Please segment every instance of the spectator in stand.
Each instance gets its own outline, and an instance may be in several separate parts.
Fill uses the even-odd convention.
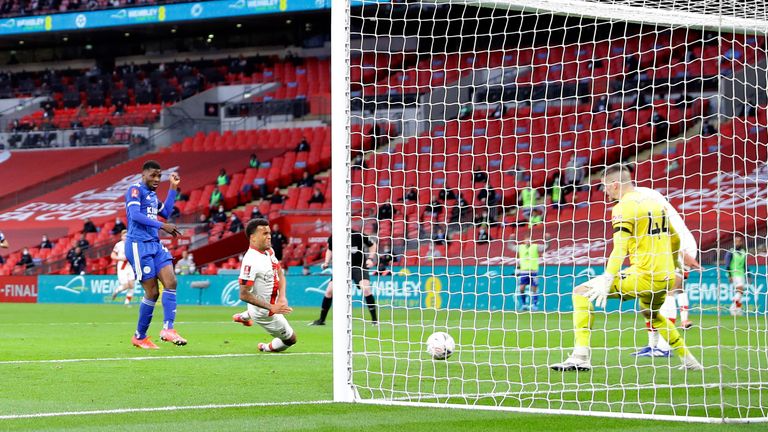
[[[652,125],[654,132],[653,137],[654,141],[658,141],[665,140],[669,138],[669,122],[661,116],[658,112],[654,111],[651,120]]]
[[[54,117],[55,113],[55,102],[50,100],[46,100],[42,105],[43,111],[43,118],[45,118],[49,119]]]
[[[220,205],[222,200],[222,194],[217,185],[213,191],[210,198],[209,208],[214,208]]]
[[[124,224],[120,218],[116,218],[114,227],[112,228],[111,233],[113,235],[118,235],[122,233],[122,231],[127,229],[125,224]]]
[[[394,212],[391,204],[387,202],[382,204],[378,207],[377,216],[378,221],[388,220],[392,220]]]
[[[81,234],[81,238],[77,241],[76,245],[82,250],[84,251],[90,248],[90,244],[86,238],[86,234],[82,233],[84,234]]]
[[[312,195],[308,201],[308,204],[321,204],[325,203],[325,197],[324,195],[318,187],[315,187],[315,188]]]
[[[87,267],[87,262],[82,249],[76,246],[75,248],[71,250],[67,257],[68,261],[70,265],[70,274],[75,275],[84,275]]]
[[[4,235],[1,231],[0,234],[0,248],[7,249],[8,249],[8,241],[5,237],[5,233]],[[1,264],[6,261],[0,261],[0,264]],[[0,256],[0,260],[2,259],[2,256]]]
[[[563,180],[562,197],[561,203],[565,204],[566,201],[569,194],[573,194],[573,200],[575,200],[576,192],[581,185],[585,176],[584,169],[576,157],[572,156],[566,167],[563,171],[562,180]]]
[[[284,245],[288,243],[288,238],[281,232],[278,224],[274,224],[272,228],[271,235],[271,241],[275,256],[281,262],[283,255],[283,249]]]
[[[461,107],[459,112],[458,117],[461,120],[465,120],[471,118],[473,113],[473,105],[470,103],[466,103]]]
[[[51,249],[54,247],[53,246],[52,242],[48,239],[47,235],[43,235],[42,238],[41,243],[39,248],[42,249]]]
[[[478,193],[477,199],[483,204],[488,206],[492,206],[496,204],[497,200],[497,193],[490,185],[486,185],[486,187],[480,190]]]
[[[302,137],[302,139],[297,146],[295,150],[295,152],[309,152],[310,150],[310,145],[307,140],[306,137]]]
[[[224,186],[229,184],[230,180],[224,168],[222,168],[217,178],[217,186]]]
[[[115,107],[113,114],[114,117],[119,117],[125,114],[125,105],[123,101],[124,100],[118,100],[114,103]]]
[[[200,214],[198,218],[198,223],[199,225],[195,230],[196,233],[201,232],[205,232],[209,231],[212,225],[209,217],[208,217],[204,214]]]
[[[188,275],[196,273],[196,266],[194,262],[192,254],[185,250],[182,253],[182,257],[176,264],[175,269],[175,273],[179,275]]]
[[[457,195],[455,191],[450,189],[441,189],[438,194],[438,198],[442,201],[451,200],[451,201],[457,199]]]
[[[114,134],[115,128],[108,118],[104,120],[104,121],[100,128],[99,135],[102,144],[108,144],[112,138]]]
[[[364,168],[368,168],[367,164],[365,161],[364,155],[360,152],[356,152],[356,153],[352,160],[351,165],[351,169],[354,170],[360,170]]]
[[[262,213],[258,207],[259,206],[255,206],[252,210],[250,217],[250,219],[266,219],[266,218]]]
[[[282,195],[280,191],[279,187],[275,187],[273,193],[270,198],[270,203],[275,204],[282,204],[285,200],[285,196]]]
[[[21,253],[21,258],[16,262],[16,266],[23,267],[25,271],[35,267],[35,262],[32,258],[32,254],[29,253],[29,249],[25,248]]]
[[[499,102],[492,112],[490,112],[492,118],[497,119],[499,119],[503,117],[506,113],[507,109],[506,105],[500,102]]]
[[[705,121],[702,127],[701,135],[705,137],[714,135],[718,132],[716,127],[715,126],[715,120],[713,119],[707,119],[709,120]]]
[[[477,243],[482,244],[488,243],[491,239],[490,234],[489,236],[488,225],[484,223],[482,224],[481,224],[477,232],[477,237],[476,239]]]
[[[440,226],[438,226],[433,232],[432,236],[432,240],[433,240],[435,244],[444,245],[446,244],[446,234],[444,229]]]
[[[82,233],[97,233],[98,231],[95,225],[91,220],[91,219],[87,218],[84,223]]]
[[[543,213],[540,208],[534,208],[531,212],[528,222],[529,229],[530,228],[532,228],[537,225],[542,223],[543,221]]]
[[[213,223],[225,223],[227,220],[227,215],[225,209],[223,205],[220,205],[217,211],[212,214],[211,219]]]
[[[515,167],[507,171],[505,175],[514,176],[516,182],[522,183],[530,181],[530,169],[526,170],[519,167],[519,165],[515,165]]]
[[[298,186],[303,187],[312,187],[314,186],[316,182],[313,175],[311,175],[308,171],[304,171],[303,174],[302,179],[298,182]]]
[[[488,181],[488,173],[484,171],[481,170],[480,167],[475,167],[473,176],[475,184],[476,183],[487,183]]]
[[[418,198],[418,193],[415,188],[411,187],[405,196],[404,199],[405,202],[417,202]]]
[[[233,212],[231,215],[230,220],[229,231],[233,233],[236,233],[242,231],[244,227],[242,222],[237,215]]]
[[[551,197],[551,203],[554,208],[559,210],[562,204],[564,204],[563,199],[564,198],[561,183],[561,179],[559,174],[556,174],[553,179],[553,181],[549,189],[550,199]]]
[[[613,117],[611,121],[611,127],[614,128],[621,128],[625,126],[624,124],[623,117],[623,111],[621,110],[617,110],[613,115]]]
[[[261,163],[256,154],[252,153],[250,156],[249,163],[249,168],[257,169],[259,168]]]
[[[450,222],[453,223],[459,222],[464,214],[470,209],[469,204],[464,198],[463,195],[459,195],[455,206],[451,209]]]
[[[540,197],[538,191],[534,188],[529,185],[525,187],[520,191],[519,204],[520,208],[524,214],[529,214],[533,208],[534,208],[538,205],[538,201]]]
[[[607,112],[608,104],[608,97],[607,95],[603,95],[594,103],[592,112],[595,113]]]
[[[2,232],[0,232],[0,248],[5,248],[5,249],[9,248],[9,244],[7,240]],[[4,264],[5,262],[4,258],[0,254],[0,264]]]
[[[425,212],[430,213],[432,217],[436,217],[443,212],[443,205],[436,196],[435,196],[431,202],[430,205],[426,206]]]

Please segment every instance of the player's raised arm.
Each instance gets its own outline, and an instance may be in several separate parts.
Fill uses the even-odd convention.
[[[167,196],[165,202],[161,204],[158,214],[163,218],[168,219],[172,212],[177,195],[180,182],[180,176],[176,173],[171,173],[169,177],[170,185],[169,191]]]

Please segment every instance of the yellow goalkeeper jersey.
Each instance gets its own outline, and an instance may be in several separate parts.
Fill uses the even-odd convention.
[[[606,268],[606,272],[616,275],[620,269],[626,255],[629,254],[630,270],[650,276],[652,280],[661,281],[674,276],[675,268],[675,262],[674,257],[679,246],[679,239],[670,224],[663,205],[636,191],[633,191],[624,195],[612,211],[612,219],[614,248]]]

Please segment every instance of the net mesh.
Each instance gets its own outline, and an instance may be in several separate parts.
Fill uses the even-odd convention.
[[[647,414],[716,420],[765,420],[768,416],[768,319],[766,313],[766,246],[768,131],[766,48],[767,5],[758,1],[626,1],[514,2],[453,1],[361,2],[349,9],[348,86],[350,105],[349,179],[350,227],[371,242],[351,243],[353,256],[359,247],[363,259],[352,259],[351,382],[359,401],[420,402],[520,409],[571,410],[599,414]],[[645,320],[634,301],[609,300],[608,308],[595,310],[591,339],[591,371],[563,373],[550,368],[573,350],[573,288],[602,273],[612,245],[611,202],[598,187],[604,167],[619,162],[632,165],[636,184],[659,191],[680,214],[696,242],[695,256],[704,268],[691,271],[685,284],[689,305],[680,296],[665,316],[691,320],[693,327],[681,331],[692,354],[704,364],[704,371],[680,371],[678,357],[640,357],[631,355],[649,343]],[[426,338],[442,330],[456,340],[457,350],[448,360],[433,360],[425,351]],[[739,282],[724,267],[741,259],[741,249],[732,250],[736,236],[744,236],[746,273],[740,311],[733,308]],[[379,325],[373,325],[367,290],[375,296]]]

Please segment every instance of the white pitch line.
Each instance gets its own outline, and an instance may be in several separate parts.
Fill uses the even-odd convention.
[[[284,352],[282,353],[242,353],[189,355],[157,356],[116,357],[94,358],[50,359],[18,360],[0,360],[0,365],[37,364],[46,364],[98,362],[141,361],[198,359],[233,358],[265,356],[269,357],[318,356],[330,356],[333,352]],[[555,351],[556,352],[566,350],[562,348],[537,347],[526,347],[522,348],[457,350],[456,354],[469,355],[483,353],[545,352]],[[400,350],[402,351],[360,352],[352,352],[353,356],[370,357],[380,357],[395,360],[409,360],[416,361],[420,359],[410,357],[406,358],[396,356],[400,354],[414,354],[421,356],[425,353],[421,350]],[[593,348],[593,352],[614,350],[616,348],[599,347],[601,348]],[[727,348],[745,348],[743,347],[723,347],[705,347],[706,349]],[[619,350],[626,351],[633,351],[637,348],[626,347]],[[467,361],[458,361],[459,364],[467,364]],[[432,360],[424,356],[425,361]],[[500,363],[493,366],[504,366]],[[517,366],[515,363],[507,366]]]
[[[113,325],[135,325],[135,320],[129,321],[107,322],[59,322],[37,323],[18,323],[10,322],[0,323],[0,326],[10,326],[14,327],[25,326],[39,326],[43,325],[54,326],[77,326],[81,325],[90,326]],[[231,325],[233,321],[204,321],[182,322],[176,321],[175,325],[220,324],[226,324]]]
[[[317,405],[334,403],[330,400],[317,400],[313,401],[272,402],[237,403],[235,404],[219,404],[180,406],[151,407],[139,408],[127,408],[100,410],[37,413],[0,415],[0,420],[7,420],[54,417],[117,414],[144,412],[155,412],[185,410],[217,409],[234,408],[265,407],[283,406],[304,405]]]
[[[0,361],[0,365],[29,364],[62,363],[101,362],[138,361],[169,360],[200,359],[227,358],[266,356],[278,357],[291,356],[316,356],[331,355],[331,352],[295,352],[291,353],[277,353],[273,354],[265,353],[244,353],[222,354],[196,355],[163,356],[123,357],[93,358],[58,359],[36,360],[14,360]]]

